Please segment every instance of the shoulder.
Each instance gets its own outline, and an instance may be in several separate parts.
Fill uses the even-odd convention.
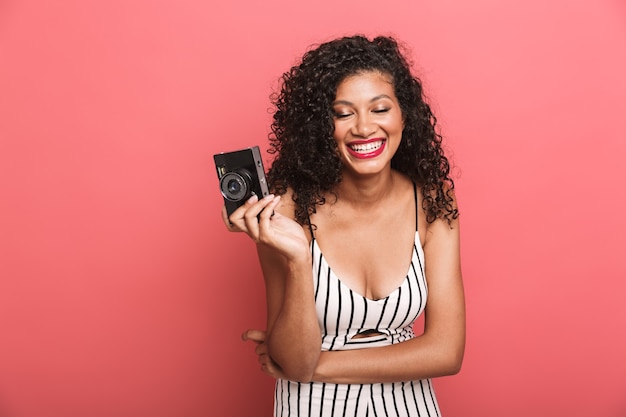
[[[458,202],[454,188],[446,184],[443,188],[443,192],[448,200],[447,204],[449,209],[456,212],[457,214],[448,216],[442,216],[437,218],[431,222],[426,221],[427,212],[424,204],[420,204],[420,213],[423,217],[423,223],[426,229],[426,234],[424,242],[425,246],[435,238],[442,236],[446,236],[453,239],[458,239],[460,223],[458,215]],[[437,196],[433,194],[433,199],[437,197]]]
[[[288,187],[283,195],[281,193],[281,201],[276,209],[280,214],[293,220],[299,223],[302,227],[309,241],[312,239],[311,228],[306,224],[301,224],[296,217],[297,204],[294,200],[295,192],[291,187]]]
[[[294,190],[290,187],[286,189],[285,193],[280,195],[281,199],[276,209],[282,215],[292,219],[295,219],[296,204],[293,199],[294,195]]]

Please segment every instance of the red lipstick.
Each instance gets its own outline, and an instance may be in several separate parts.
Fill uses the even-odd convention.
[[[351,142],[348,146],[348,152],[353,156],[358,159],[366,159],[373,158],[378,156],[382,153],[384,149],[386,144],[386,140],[382,138],[375,138],[368,140],[362,140]],[[369,151],[363,151],[359,152],[353,149],[352,146],[357,145],[365,145],[377,142],[381,142],[380,146]]]

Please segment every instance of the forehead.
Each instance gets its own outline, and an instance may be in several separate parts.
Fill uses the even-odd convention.
[[[361,72],[344,78],[338,85],[336,93],[336,99],[338,100],[350,97],[358,97],[369,98],[383,94],[395,98],[394,85],[390,75],[377,71],[369,71],[367,72]]]

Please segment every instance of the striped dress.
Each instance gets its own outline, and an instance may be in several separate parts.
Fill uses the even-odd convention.
[[[317,316],[322,334],[322,350],[327,351],[377,347],[403,342],[414,337],[413,323],[424,310],[427,297],[427,288],[424,272],[424,255],[418,234],[416,230],[411,264],[405,279],[397,289],[385,298],[377,300],[369,299],[355,292],[342,283],[328,265],[313,235],[311,245],[313,257],[313,270]],[[275,386],[274,417],[359,417],[363,416],[378,417],[440,417],[440,412],[430,379],[389,383],[359,384],[336,384],[316,382],[304,383],[278,379]],[[356,334],[368,330],[375,330],[381,334],[353,339]]]

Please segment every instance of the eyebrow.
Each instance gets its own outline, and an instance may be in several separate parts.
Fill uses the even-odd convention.
[[[392,100],[392,98],[386,94],[380,94],[380,95],[373,97],[369,102],[371,103],[384,98],[391,100]],[[335,100],[337,101],[333,101],[332,105],[342,104],[347,105],[351,105],[355,104],[347,100]]]

